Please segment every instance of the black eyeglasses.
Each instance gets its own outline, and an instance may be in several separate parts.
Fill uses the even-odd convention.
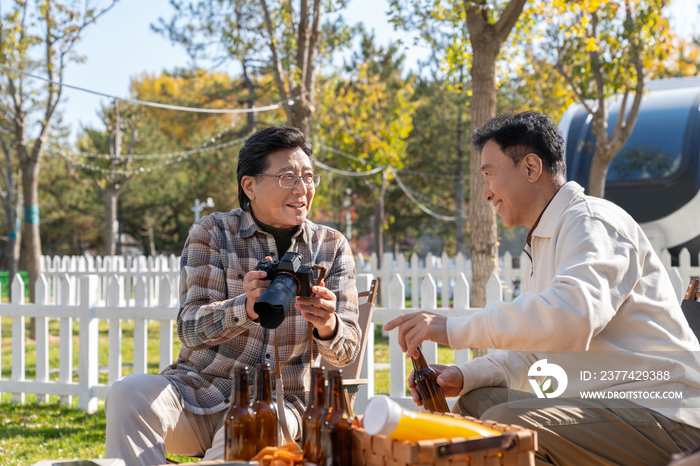
[[[269,174],[259,174],[256,176],[273,177],[278,178],[280,187],[291,189],[296,187],[298,185],[299,181],[303,179],[304,185],[308,188],[315,188],[320,184],[321,176],[320,174],[308,174],[303,176],[292,174],[273,175]]]

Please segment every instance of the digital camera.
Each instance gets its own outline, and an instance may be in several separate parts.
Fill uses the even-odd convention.
[[[270,329],[275,329],[283,322],[294,303],[295,296],[308,297],[312,296],[313,276],[313,268],[301,265],[302,255],[294,252],[288,252],[279,260],[263,260],[258,263],[255,270],[262,270],[267,272],[266,280],[271,280],[271,284],[257,299],[254,305],[254,311],[258,314],[261,326]]]

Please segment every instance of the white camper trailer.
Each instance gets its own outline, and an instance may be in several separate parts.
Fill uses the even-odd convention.
[[[646,87],[637,122],[628,141],[611,163],[606,180],[605,198],[624,208],[642,227],[658,252],[665,248],[671,252],[674,263],[682,248],[690,250],[692,264],[697,265],[700,248],[700,77],[656,80],[649,82]],[[581,103],[576,103],[567,109],[559,124],[566,141],[567,178],[587,187],[595,140],[591,130],[591,118]],[[619,112],[619,100],[612,98],[609,116],[609,126],[611,133]]]

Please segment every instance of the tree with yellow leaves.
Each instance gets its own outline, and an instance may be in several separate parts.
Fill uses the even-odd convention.
[[[350,187],[355,192],[367,192],[368,195],[359,195],[358,202],[366,204],[356,206],[356,211],[371,212],[373,226],[372,233],[374,250],[380,261],[384,252],[384,232],[387,228],[385,201],[389,184],[393,178],[392,169],[402,169],[406,155],[406,139],[413,128],[413,115],[416,105],[411,98],[414,92],[412,78],[402,79],[401,58],[395,46],[390,46],[386,49],[375,47],[373,35],[363,33],[360,51],[353,56],[343,73],[336,73],[324,80],[318,106],[316,140],[333,149],[337,149],[354,157],[350,158],[322,147],[316,150],[317,156],[333,167],[356,173],[373,172],[367,176],[346,176],[344,187]]]
[[[635,125],[644,92],[644,83],[652,74],[654,64],[668,52],[671,42],[667,19],[661,15],[666,2],[661,0],[576,1],[556,0],[544,3],[543,16],[546,20],[545,37],[542,54],[564,78],[579,100],[592,117],[592,132],[596,139],[589,179],[588,194],[600,197],[604,196],[606,175],[611,162],[627,141]],[[608,120],[610,107],[617,100],[621,107],[614,125],[611,129]]]
[[[232,78],[226,73],[201,69],[194,69],[154,74],[145,74],[131,80],[131,91],[134,98],[141,100],[175,105],[213,109],[229,109],[239,107],[242,94],[247,94],[243,79]],[[157,122],[163,134],[173,142],[190,148],[205,141],[196,138],[208,138],[228,128],[239,127],[248,133],[249,129],[242,127],[246,117],[239,114],[192,113],[152,107],[144,107],[144,117]],[[260,87],[269,87],[269,81],[257,81]],[[283,118],[281,111],[278,111],[276,116],[267,118],[273,120]],[[260,99],[265,99],[265,94]],[[194,133],[193,126],[197,129]]]

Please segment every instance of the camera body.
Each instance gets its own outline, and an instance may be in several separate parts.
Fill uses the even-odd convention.
[[[295,252],[288,252],[279,260],[263,260],[258,262],[255,270],[261,270],[267,273],[266,280],[272,280],[269,286],[257,299],[253,309],[259,316],[261,326],[270,329],[276,328],[283,322],[294,303],[295,296],[308,297],[312,296],[313,276],[313,268],[301,265],[302,255]]]

